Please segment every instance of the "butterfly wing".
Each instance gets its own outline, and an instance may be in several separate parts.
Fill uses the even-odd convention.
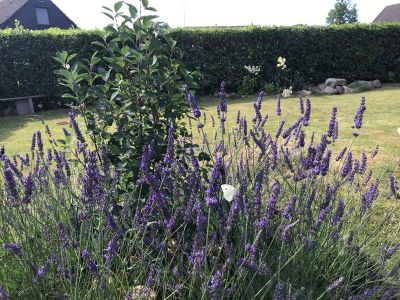
[[[221,184],[221,188],[223,192],[223,195],[224,199],[228,201],[228,202],[232,202],[236,194],[237,190],[236,188],[230,185],[226,184],[222,185]]]

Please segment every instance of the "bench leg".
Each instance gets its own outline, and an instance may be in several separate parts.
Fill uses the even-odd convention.
[[[16,101],[16,105],[17,113],[18,115],[22,115],[33,114],[34,112],[32,98],[29,98],[25,99]]]

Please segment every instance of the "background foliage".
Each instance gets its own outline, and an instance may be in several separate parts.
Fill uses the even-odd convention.
[[[379,79],[385,82],[400,81],[400,24],[357,25],[328,26],[258,27],[241,28],[179,29],[172,32],[173,37],[178,41],[178,46],[186,53],[182,61],[188,69],[201,71],[204,76],[201,86],[201,92],[207,94],[216,92],[219,88],[218,82],[225,80],[228,90],[237,92],[246,74],[245,65],[259,65],[261,69],[260,77],[265,81],[270,82],[277,76],[276,60],[278,56],[286,57],[290,70],[295,70],[304,82],[312,84],[320,83],[329,77],[343,77],[350,81]],[[97,32],[78,30],[58,30],[53,29],[44,31],[17,31],[8,30],[0,31],[0,97],[44,93],[52,99],[62,94],[53,71],[58,68],[57,64],[52,58],[56,52],[64,50],[70,53],[78,53],[78,57],[89,58],[94,49],[90,42],[97,39]],[[296,74],[287,74],[292,77]]]
[[[357,23],[358,21],[358,12],[356,7],[357,6],[352,4],[351,0],[337,0],[333,9],[330,10],[326,19],[326,21],[328,25],[335,24],[342,25],[340,24],[353,23]]]

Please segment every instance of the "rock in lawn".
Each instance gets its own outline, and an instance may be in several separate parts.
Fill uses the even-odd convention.
[[[342,89],[343,87],[343,93],[345,94],[349,94],[354,92],[355,91],[347,86],[343,86]]]
[[[323,91],[323,93],[327,95],[331,95],[338,94],[338,90],[337,92],[336,88],[329,86],[327,86]]]
[[[322,92],[327,86],[323,83],[321,84],[320,84],[316,87],[317,89],[318,90]]]
[[[338,85],[337,84],[336,88],[335,88],[338,94],[343,94],[344,92],[344,88],[342,86]]]
[[[339,78],[337,79],[336,80],[336,85],[339,86],[337,85],[342,86],[346,86],[347,84],[347,83],[346,79],[343,79]]]
[[[306,90],[302,90],[299,94],[299,96],[303,97],[307,97],[311,95],[313,93],[310,91]]]
[[[336,79],[334,78],[328,78],[325,83],[325,85],[328,87],[332,87],[333,89],[336,85]]]
[[[372,84],[374,88],[381,88],[382,86],[381,81],[379,79],[375,79],[377,80],[372,81]]]

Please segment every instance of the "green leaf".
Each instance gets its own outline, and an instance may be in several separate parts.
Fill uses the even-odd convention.
[[[154,66],[157,62],[157,56],[155,55],[153,55],[153,59],[152,66]]]
[[[198,156],[199,161],[211,161],[211,159],[210,155],[205,152],[200,152]]]
[[[121,53],[125,56],[127,56],[127,55],[129,52],[129,46],[126,46],[121,49]]]
[[[142,4],[144,8],[147,8],[149,3],[148,4],[148,0],[141,0]]]
[[[114,16],[113,16],[110,14],[106,12],[102,12],[102,13],[114,21]]]
[[[121,8],[123,4],[123,1],[118,1],[114,4],[114,8],[115,12],[118,12]]]
[[[117,91],[112,94],[110,99],[113,100],[116,98],[120,91]]]
[[[128,7],[129,7],[129,11],[132,18],[136,18],[137,16],[137,12],[138,12],[136,7],[134,5],[130,4],[127,3]]]
[[[120,152],[120,148],[118,146],[111,144],[113,145],[109,145],[109,150],[111,154],[118,155]]]

